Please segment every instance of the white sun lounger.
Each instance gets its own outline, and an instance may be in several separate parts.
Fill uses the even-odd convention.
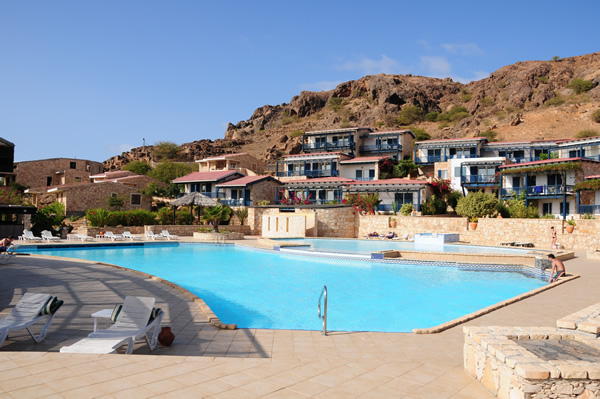
[[[30,293],[25,293],[18,303],[14,307],[9,315],[0,320],[0,347],[10,331],[24,329],[26,329],[36,343],[42,342],[45,338],[49,328],[55,315],[56,310],[62,305],[62,300],[50,313],[50,307],[45,305],[47,305],[52,296],[48,294]],[[38,336],[34,335],[29,327],[43,320],[47,320]]]
[[[158,240],[165,239],[165,237],[161,234],[154,234],[153,231],[149,230],[147,230],[145,234],[146,235],[146,239]]]
[[[75,239],[83,241],[91,241],[96,240],[93,237],[82,234],[75,234]]]
[[[25,229],[23,232],[22,239],[27,241],[42,241],[42,238],[40,237],[34,236],[32,231]]]
[[[124,231],[122,235],[124,239],[128,239],[132,241],[136,240],[140,240],[143,239],[143,236],[138,235],[134,235],[129,231]]]
[[[41,232],[42,239],[44,240],[51,241],[56,241],[61,239],[58,237],[53,236],[51,232],[46,230],[45,230]]]
[[[111,231],[106,231],[104,235],[104,237],[113,240],[111,241],[119,240],[123,240],[123,235],[119,234],[115,234]]]
[[[149,297],[140,297],[126,296],[122,309],[115,323],[105,330],[99,330],[88,335],[88,337],[81,340],[72,345],[61,348],[60,352],[67,353],[112,353],[122,345],[127,344],[126,354],[131,354],[136,340],[143,337],[146,341],[151,350],[155,349],[158,343],[158,337],[164,313],[161,310],[153,321],[149,322],[153,307],[155,302],[155,298]],[[147,333],[151,334],[150,338]]]
[[[168,230],[162,230],[162,231],[161,235],[169,240],[175,239],[173,240],[179,239],[179,236],[177,235],[173,235],[168,232]]]
[[[0,264],[6,264],[16,256],[16,250],[18,246],[16,245],[11,245],[4,253],[0,253]]]

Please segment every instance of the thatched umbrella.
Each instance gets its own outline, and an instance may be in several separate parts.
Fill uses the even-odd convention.
[[[217,201],[203,194],[197,192],[193,192],[184,195],[176,200],[171,201],[171,206],[183,206],[187,205],[190,206],[190,214],[193,219],[193,209],[192,211],[194,205],[199,206],[207,207],[211,206],[215,206],[219,204]]]

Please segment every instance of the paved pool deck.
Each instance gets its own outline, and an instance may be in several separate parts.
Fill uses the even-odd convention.
[[[6,315],[24,292],[48,292],[66,301],[58,313],[45,342],[35,345],[25,330],[11,333],[0,349],[0,398],[194,398],[203,397],[226,398],[355,398],[493,398],[486,390],[463,371],[463,340],[462,325],[437,334],[341,332],[323,336],[317,331],[243,329],[223,330],[212,326],[198,304],[182,292],[159,281],[127,270],[90,262],[68,261],[19,255],[10,264],[0,265],[0,317]],[[160,347],[151,354],[145,344],[138,343],[133,355],[58,354],[59,349],[86,336],[94,328],[90,314],[102,308],[110,308],[127,295],[154,296],[165,311],[164,325],[170,325],[177,338],[171,347]],[[600,261],[587,259],[584,251],[576,251],[576,258],[565,262],[567,272],[579,274],[579,278],[470,321],[464,325],[491,326],[554,326],[557,319],[600,301]],[[245,240],[250,245],[260,246],[260,240]]]

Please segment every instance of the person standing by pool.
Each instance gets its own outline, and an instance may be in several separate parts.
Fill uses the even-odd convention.
[[[558,278],[565,275],[565,267],[562,261],[558,259],[556,259],[554,254],[549,254],[548,257],[551,260],[552,264],[552,269],[550,275],[549,283],[555,282]]]
[[[557,235],[554,226],[551,226],[551,239],[552,237],[551,247],[552,249],[556,249],[557,247]]]

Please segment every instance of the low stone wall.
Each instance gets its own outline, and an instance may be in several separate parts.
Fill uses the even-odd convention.
[[[73,231],[73,233],[79,233],[94,237],[99,234],[100,231],[111,231],[116,234],[122,234],[125,230],[129,231],[133,234],[137,234],[144,235],[146,231],[150,230],[157,234],[164,230],[168,230],[170,234],[177,235],[181,237],[191,237],[194,232],[199,232],[200,228],[212,228],[212,226],[188,225],[148,225],[144,226],[110,226],[101,228],[99,227],[81,227]],[[251,235],[251,228],[247,225],[223,225],[218,227],[221,230],[241,233],[244,235]]]
[[[518,327],[463,327],[465,340],[464,349],[464,370],[482,384],[493,394],[501,399],[530,399],[595,398],[600,397],[600,368],[594,360],[573,360],[583,348],[583,357],[595,357],[588,352],[594,351],[596,358],[600,353],[600,340],[592,336],[576,332],[565,332],[554,328],[534,327],[530,328]],[[543,353],[553,359],[542,359],[533,352]],[[574,343],[582,347],[574,346],[574,350],[568,347],[568,343]]]

